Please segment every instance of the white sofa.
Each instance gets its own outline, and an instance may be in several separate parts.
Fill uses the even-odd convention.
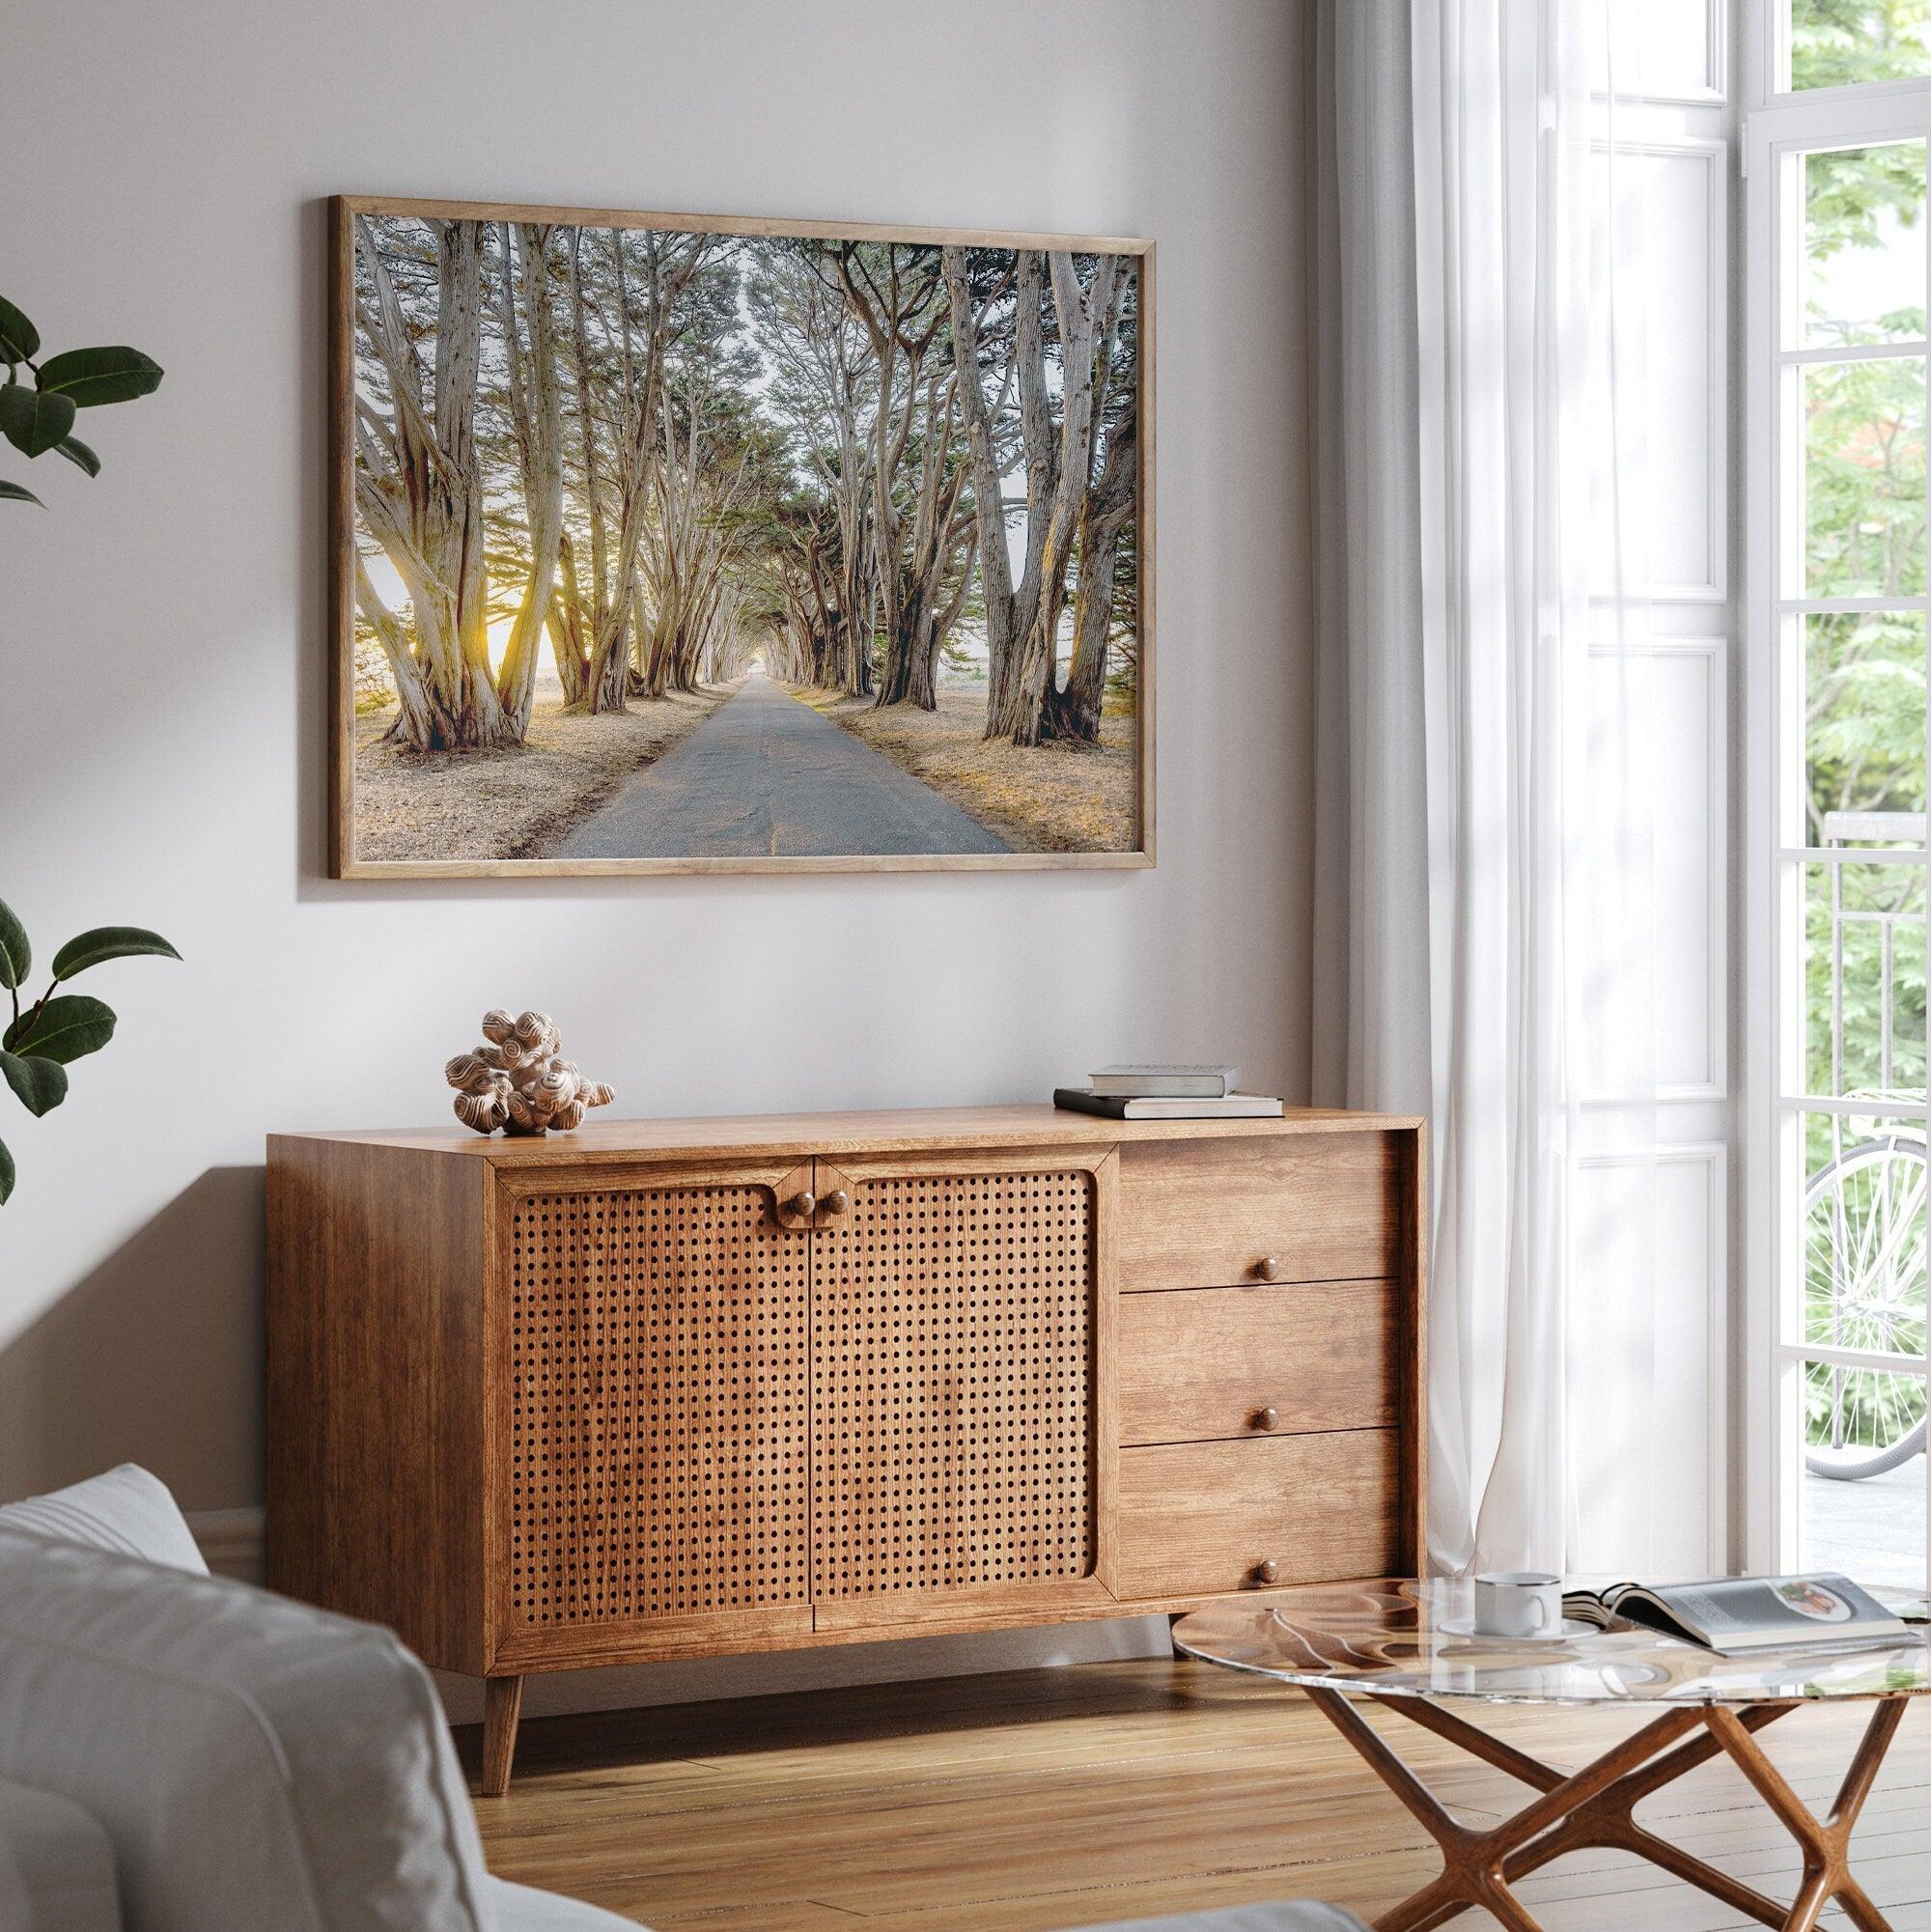
[[[0,1508],[0,1928],[19,1932],[637,1932],[632,1923],[597,1908],[489,1876],[468,1797],[427,1670],[390,1633],[210,1575],[166,1487],[131,1464],[65,1492]],[[1358,1922],[1328,1906],[1278,1904],[1136,1923],[1121,1932],[1343,1932]]]

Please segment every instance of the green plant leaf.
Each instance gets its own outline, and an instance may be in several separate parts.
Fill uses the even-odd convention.
[[[57,452],[81,468],[91,477],[98,475],[101,467],[98,457],[88,445],[72,435],[68,435],[55,446]]]
[[[51,970],[55,981],[67,980],[89,967],[114,958],[138,955],[155,955],[179,960],[181,956],[171,943],[154,932],[133,927],[104,927],[88,931],[68,941],[55,955]]]
[[[81,408],[127,401],[152,393],[160,383],[163,373],[159,365],[142,352],[125,346],[106,346],[65,351],[46,360],[39,369],[40,390],[64,395]]]
[[[0,1049],[18,1053],[30,1053],[64,1065],[101,1049],[112,1038],[117,1017],[104,1003],[88,995],[57,995],[9,1027],[0,1040]]]
[[[4,1206],[14,1190],[16,1176],[13,1157],[4,1142],[0,1142],[0,1206]]]
[[[25,929],[4,901],[0,901],[0,989],[14,989],[22,985],[31,967],[31,951]]]
[[[43,504],[33,492],[18,485],[0,478],[0,500],[23,501],[44,508]]]
[[[11,362],[29,360],[38,353],[42,342],[37,329],[28,318],[10,301],[0,296],[0,356]]]
[[[12,382],[0,386],[0,433],[31,458],[58,445],[73,426],[76,405],[71,397]]]
[[[29,1111],[39,1118],[60,1105],[67,1095],[69,1082],[65,1068],[50,1058],[34,1055],[21,1055],[0,1050],[0,1074]]]

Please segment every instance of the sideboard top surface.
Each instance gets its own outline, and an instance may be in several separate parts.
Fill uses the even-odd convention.
[[[269,1140],[322,1140],[340,1144],[387,1147],[481,1160],[498,1167],[540,1167],[656,1157],[756,1157],[1030,1145],[1071,1147],[1176,1139],[1262,1137],[1332,1133],[1415,1130],[1423,1124],[1419,1117],[1320,1108],[1290,1108],[1282,1118],[1161,1121],[1116,1120],[1057,1109],[1049,1106],[1018,1104],[973,1107],[590,1121],[569,1134],[540,1137],[485,1136],[460,1129],[272,1134]]]

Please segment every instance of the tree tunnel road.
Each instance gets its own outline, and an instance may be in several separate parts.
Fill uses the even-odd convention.
[[[612,798],[575,827],[555,850],[556,856],[603,858],[697,856],[995,854],[1011,850],[1007,843],[916,778],[755,671],[738,691],[664,757],[627,779]]]

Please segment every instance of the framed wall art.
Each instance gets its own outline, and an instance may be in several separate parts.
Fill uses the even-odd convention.
[[[1154,246],[1148,241],[343,197],[332,203],[331,481],[334,638],[331,863],[337,877],[1151,865],[1154,852]]]

